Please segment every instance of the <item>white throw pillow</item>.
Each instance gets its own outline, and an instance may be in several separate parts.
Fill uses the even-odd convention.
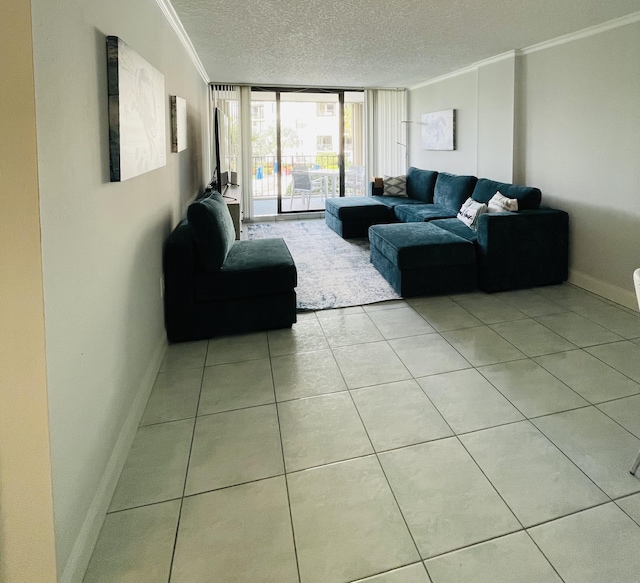
[[[406,175],[396,176],[397,177],[385,176],[383,178],[383,195],[390,196],[403,197],[407,197],[406,186]]]
[[[477,220],[480,215],[488,212],[488,208],[486,204],[473,200],[472,198],[468,198],[463,204],[458,213],[457,218],[473,230],[477,230]]]
[[[489,200],[488,205],[489,212],[503,212],[507,211],[512,212],[518,210],[518,199],[509,198],[503,195],[499,191]]]

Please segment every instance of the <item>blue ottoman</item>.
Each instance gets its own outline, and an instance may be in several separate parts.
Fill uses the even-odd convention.
[[[368,229],[372,225],[394,221],[393,210],[384,204],[375,200],[371,197],[365,196],[362,197],[350,197],[328,198],[325,203],[325,221],[328,226],[343,238],[366,238]]]
[[[371,262],[399,294],[405,297],[421,295],[431,295],[467,292],[475,289],[477,281],[476,252],[472,242],[429,223],[401,223],[393,224],[374,225],[369,228],[370,252]]]

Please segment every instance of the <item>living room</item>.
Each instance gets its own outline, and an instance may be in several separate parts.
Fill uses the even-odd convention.
[[[206,165],[208,84],[163,12],[163,2],[62,2],[8,0],[3,6],[0,43],[12,62],[3,62],[2,85],[13,88],[0,96],[3,136],[1,173],[8,211],[3,214],[2,279],[13,283],[2,287],[2,393],[0,397],[2,581],[80,581],[167,346],[160,289],[162,244],[195,196],[202,192],[209,178]],[[409,128],[408,161],[413,166],[539,186],[545,204],[568,211],[571,218],[570,283],[630,309],[635,305],[631,274],[639,265],[640,110],[640,5],[636,0],[607,3],[611,14],[573,31],[572,35],[505,49],[478,58],[470,47],[467,63],[408,84],[408,120],[419,120],[423,113],[453,107],[458,110],[458,148],[453,152],[427,152],[421,148],[419,130]],[[184,96],[188,104],[188,150],[168,156],[165,167],[119,184],[109,182],[106,58],[104,36],[119,35],[165,75],[167,94]],[[576,6],[561,14],[548,2],[549,21],[572,22]]]

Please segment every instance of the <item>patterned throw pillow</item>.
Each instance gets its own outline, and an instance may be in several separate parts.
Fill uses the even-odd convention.
[[[397,177],[385,176],[383,178],[383,195],[388,196],[407,197],[406,184],[406,175],[396,176]]]

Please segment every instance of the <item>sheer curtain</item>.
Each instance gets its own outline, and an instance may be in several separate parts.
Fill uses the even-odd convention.
[[[253,187],[252,152],[251,102],[251,87],[243,85],[240,89],[240,124],[241,158],[242,162],[241,171],[239,175],[242,186],[243,200],[242,199],[243,216],[245,220],[251,220],[253,217]]]
[[[407,105],[406,89],[370,89],[365,91],[365,109],[366,125],[365,129],[367,170],[367,176],[400,175],[406,173],[407,165],[407,141],[406,124],[400,123],[406,119]]]
[[[230,152],[231,160],[230,169],[237,173],[239,183],[242,187],[242,199],[241,203],[244,220],[250,220],[253,215],[252,192],[252,174],[251,161],[252,157],[251,146],[251,90],[250,86],[220,85],[211,85],[212,106],[221,108],[228,115],[230,126]],[[213,126],[211,126],[211,136],[213,136]]]
[[[238,87],[233,85],[224,85],[212,84],[211,89],[212,112],[217,107],[226,114],[229,121],[229,144],[230,170],[236,172],[240,166],[238,140],[239,110],[239,94]],[[210,134],[213,140],[214,132],[214,119],[213,114],[210,117]]]

